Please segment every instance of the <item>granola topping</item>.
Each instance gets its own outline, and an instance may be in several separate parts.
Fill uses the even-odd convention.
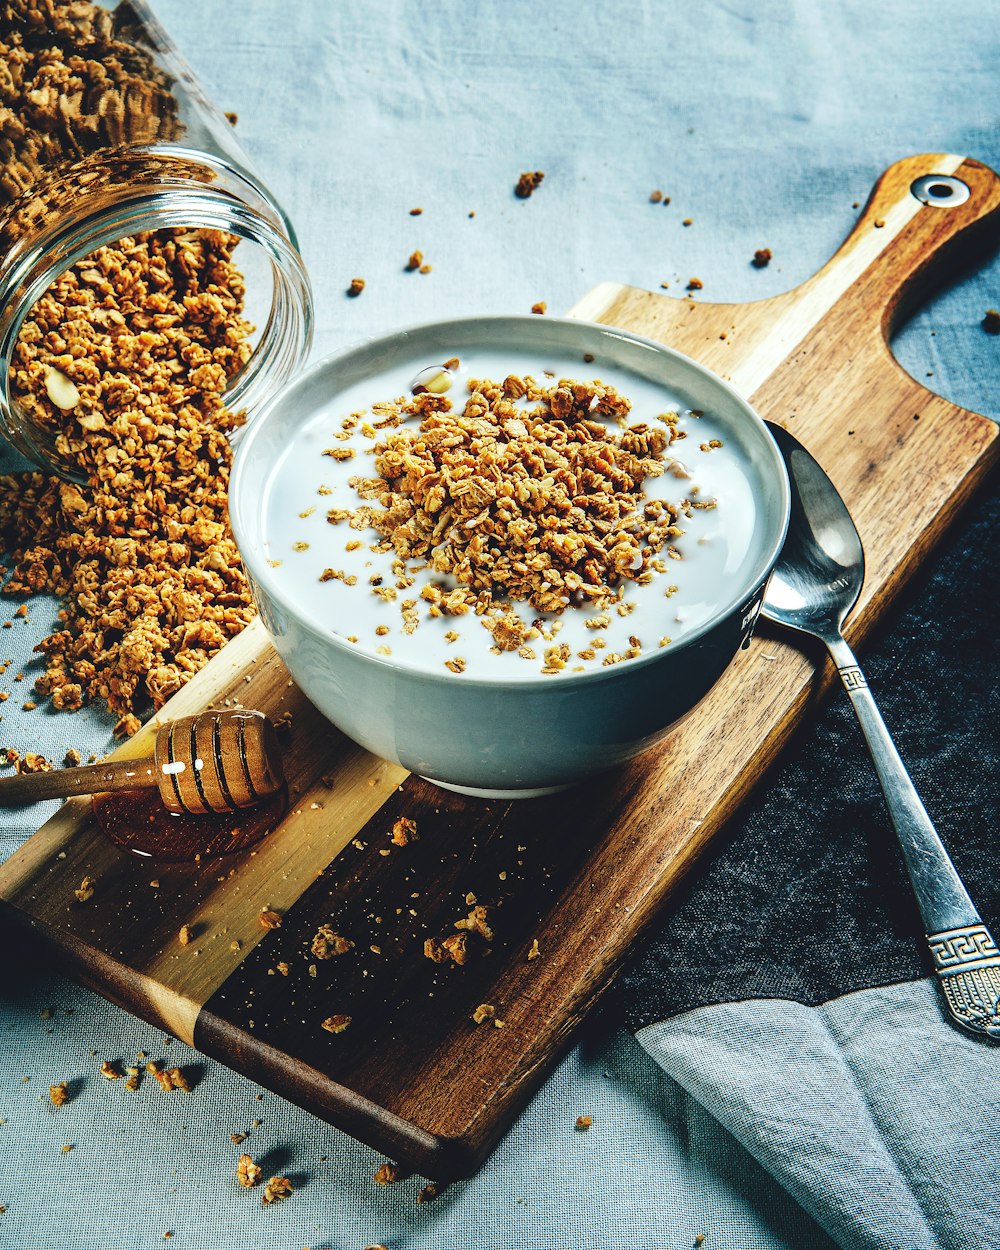
[[[443,363],[411,356],[333,396],[309,421],[276,466],[263,525],[273,579],[317,621],[350,623],[353,646],[458,681],[491,678],[562,680],[654,654],[666,630],[675,638],[706,620],[729,590],[755,539],[752,469],[720,418],[687,409],[658,384],[614,365],[568,355],[462,349]],[[667,584],[679,586],[678,599],[663,611]],[[450,375],[447,393],[435,381],[443,369]]]

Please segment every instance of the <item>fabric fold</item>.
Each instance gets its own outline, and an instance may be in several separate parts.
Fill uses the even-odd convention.
[[[762,1164],[844,1250],[995,1250],[1000,1243],[1000,1166],[990,1146],[1000,1115],[996,1076],[998,1049],[952,1027],[944,1018],[935,982],[931,979],[854,992],[813,1008],[782,999],[759,999],[701,1007],[641,1029],[636,1036],[648,1053]]]

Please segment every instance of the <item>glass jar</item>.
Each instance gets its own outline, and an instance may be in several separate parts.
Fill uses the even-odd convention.
[[[34,420],[12,392],[11,375],[18,335],[37,301],[66,269],[102,247],[138,233],[171,229],[220,231],[241,240],[236,258],[245,283],[244,314],[256,327],[250,356],[230,379],[222,400],[229,409],[252,416],[305,360],[312,336],[311,290],[289,219],[243,153],[228,119],[211,102],[143,0],[96,4],[86,0],[0,0],[0,163],[0,426],[11,443],[36,464],[77,482],[83,479],[61,439]]]

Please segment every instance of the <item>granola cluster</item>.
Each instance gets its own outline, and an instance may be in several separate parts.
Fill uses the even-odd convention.
[[[456,411],[447,395],[424,392],[407,401],[378,405],[373,431],[385,430],[375,447],[376,479],[352,478],[350,483],[370,507],[330,510],[327,520],[377,530],[403,561],[418,560],[455,583],[428,584],[419,592],[431,615],[462,615],[471,611],[484,618],[500,650],[518,650],[525,644],[526,630],[511,603],[524,600],[539,612],[560,613],[572,604],[601,610],[618,602],[624,582],[646,584],[666,568],[660,554],[672,555],[681,512],[690,510],[689,500],[675,505],[644,496],[643,483],[672,466],[663,454],[679,434],[674,413],[664,414],[659,425],[627,424],[630,402],[605,383],[564,379],[547,387],[512,374],[502,381],[472,380],[462,411]],[[406,417],[419,417],[419,426],[401,428]]]
[[[117,734],[136,733],[145,706],[159,707],[251,620],[255,612],[228,523],[227,494],[231,452],[226,435],[240,420],[224,409],[220,395],[250,355],[249,327],[242,317],[244,282],[231,260],[236,240],[218,232],[169,230],[126,238],[71,266],[37,303],[15,347],[10,390],[37,425],[53,437],[57,451],[70,458],[88,478],[83,488],[41,473],[0,478],[0,537],[14,567],[2,593],[20,597],[46,591],[62,598],[61,628],[38,644],[47,664],[34,689],[59,709],[73,709],[90,700],[103,701],[118,717]]]

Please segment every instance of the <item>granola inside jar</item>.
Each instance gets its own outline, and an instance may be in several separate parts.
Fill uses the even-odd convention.
[[[210,101],[143,0],[97,4],[87,0],[8,0],[0,6],[0,367],[0,429],[20,452],[41,467],[83,484],[88,478],[74,443],[72,417],[81,386],[72,376],[73,348],[65,343],[66,369],[50,363],[42,385],[34,385],[42,404],[27,402],[15,376],[19,338],[41,320],[35,309],[75,265],[105,248],[144,244],[148,237],[192,239],[225,250],[240,274],[240,311],[246,331],[238,359],[227,361],[221,399],[227,411],[253,413],[301,365],[309,349],[312,321],[310,286],[287,215],[252,167],[226,117]],[[48,346],[58,354],[64,344],[57,333]]]

